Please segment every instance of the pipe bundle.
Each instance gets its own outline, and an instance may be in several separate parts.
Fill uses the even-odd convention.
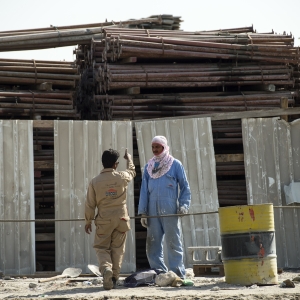
[[[63,117],[73,119],[73,118],[78,119],[80,116],[74,106],[74,95],[72,91],[60,92],[53,91],[49,92],[37,91],[36,90],[24,91],[7,90],[3,91],[0,90],[0,114],[1,118],[19,118],[19,117],[35,118],[37,115],[41,117]]]
[[[65,26],[51,26],[47,28],[43,28],[9,31],[4,31],[0,32],[0,52],[11,51],[18,51],[38,49],[44,49],[48,48],[70,46],[80,44],[90,44],[93,37],[94,38],[103,38],[103,28],[112,26],[113,27],[123,27],[124,25],[137,24],[148,22],[161,23],[161,17],[157,17],[155,18],[148,18],[144,19],[115,22],[109,22],[89,24]]]
[[[75,88],[76,85],[80,78],[77,67],[74,63],[70,62],[45,61],[33,60],[24,60],[4,59],[0,59],[0,85],[36,85],[47,82],[51,83],[53,87],[57,88],[66,89]]]
[[[294,106],[296,93],[288,91],[279,91],[277,92],[265,92],[255,93],[247,92],[233,93],[223,92],[217,93],[213,92],[201,93],[185,93],[126,95],[94,95],[94,112],[99,115],[104,119],[112,120],[119,119],[133,119],[154,118],[170,116],[183,116],[199,114],[204,114],[220,112],[227,112],[251,110],[272,109],[280,107],[281,100],[283,97],[288,99],[289,106]]]
[[[237,66],[234,64],[219,64],[205,63],[201,64],[195,63],[157,64],[100,64],[96,70],[95,79],[101,93],[105,93],[113,90],[137,87],[148,89],[159,88],[194,88],[211,87],[209,88],[219,87],[253,85],[265,84],[263,85],[274,84],[280,86],[293,86],[294,82],[292,78],[292,68],[285,65],[264,65],[249,63],[241,63]]]
[[[239,205],[247,205],[247,197],[246,184],[245,180],[219,180],[217,183],[219,204],[222,208],[222,206]]]
[[[55,268],[55,222],[37,222],[35,225],[36,241],[35,245],[36,251],[36,259],[37,271],[41,271],[54,270]],[[54,177],[52,176],[43,177],[35,178],[34,190],[35,194],[35,215],[36,219],[55,219],[55,209],[54,200],[55,196]],[[39,238],[39,235],[43,237],[44,238]]]
[[[247,60],[262,62],[285,63],[299,63],[299,53],[298,48],[281,44],[273,44],[275,39],[265,36],[265,39],[253,37],[251,41],[256,41],[251,43],[248,36],[243,38],[235,39],[233,37],[220,41],[201,36],[202,39],[195,40],[193,37],[187,38],[183,36],[178,39],[172,37],[156,36],[158,37],[140,36],[133,36],[124,34],[120,35],[113,34],[100,42],[95,42],[94,46],[96,57],[96,63],[99,59],[99,55],[102,51],[102,61],[115,61],[129,57],[136,56],[140,58],[155,59],[201,59],[205,58],[220,59],[230,59],[238,61]],[[287,39],[284,35],[280,40]]]
[[[240,158],[240,161],[229,161],[221,162],[216,160],[216,174],[217,178],[218,200],[220,206],[239,205],[247,205],[247,195],[246,188],[245,171],[243,158]],[[221,121],[212,121],[212,131],[214,148],[215,154],[225,154],[243,153],[243,144],[241,120],[223,120]]]
[[[75,51],[77,62],[82,74],[80,86],[81,93],[88,103],[82,106],[85,112],[91,110],[86,115],[92,118],[120,118],[130,116],[134,118],[174,116],[230,111],[239,111],[251,109],[271,109],[275,107],[280,107],[280,99],[274,94],[262,99],[258,102],[251,99],[243,105],[238,105],[232,100],[233,105],[225,106],[209,103],[201,106],[201,96],[193,104],[185,105],[176,101],[157,105],[157,102],[139,105],[138,99],[135,103],[120,105],[110,103],[99,108],[92,99],[106,93],[109,98],[132,88],[140,88],[140,94],[182,93],[189,92],[197,93],[212,92],[244,93],[250,91],[259,95],[261,90],[266,90],[272,85],[272,91],[286,90],[293,91],[297,81],[295,68],[299,63],[299,48],[293,46],[294,39],[292,35],[268,33],[256,33],[252,27],[234,28],[221,30],[199,31],[191,32],[171,30],[108,27],[103,29],[104,39],[93,39],[91,45],[80,45]],[[289,98],[289,106],[297,105],[294,100],[298,98],[293,96]],[[79,101],[83,103],[83,96]]]
[[[0,59],[0,114],[1,118],[37,118],[38,115],[41,118],[53,118],[58,117],[76,119],[80,117],[76,108],[74,98],[76,100],[75,89],[80,79],[78,67],[72,62],[56,61],[29,60],[7,59]]]
[[[231,59],[238,61],[245,59],[255,60],[260,62],[266,60],[272,62],[294,63],[299,61],[299,53],[298,48],[293,47],[294,38],[290,35],[269,33],[261,34],[254,32],[253,27],[234,28],[215,31],[199,31],[191,32],[176,30],[135,29],[115,27],[103,27],[102,36],[94,36],[91,43],[81,44],[75,49],[76,61],[84,62],[85,67],[91,66],[95,63],[106,62],[114,62],[124,58],[136,56],[140,59],[157,59],[161,60],[180,59],[186,60],[206,58],[225,59]]]
[[[113,27],[108,27],[103,29],[104,38],[115,38],[124,36],[136,37],[136,39],[151,38],[157,38],[175,40],[213,42],[247,45],[272,45],[276,46],[280,45],[285,46],[293,46],[294,39],[292,35],[268,33],[261,33],[251,32],[252,27],[237,28],[232,30],[204,31],[188,31],[164,30],[132,29]]]

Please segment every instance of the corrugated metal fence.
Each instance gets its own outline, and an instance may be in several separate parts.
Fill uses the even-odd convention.
[[[274,212],[276,239],[276,247],[278,266],[283,267],[296,268],[300,266],[300,240],[299,236],[300,222],[300,213],[298,209],[288,208],[285,201],[284,189],[284,185],[288,185],[293,181],[300,181],[300,120],[289,123],[277,118],[259,118],[255,119],[243,119],[242,123],[244,150],[244,155],[248,200],[248,204],[254,204],[273,203],[274,206],[284,206],[284,209],[279,208],[275,208]]]
[[[14,120],[0,120],[0,220],[27,220],[34,219],[34,178],[32,121]],[[33,222],[0,222],[0,269],[7,274],[31,274],[35,272],[35,234]]]
[[[34,219],[34,181],[32,121],[12,120],[0,120],[0,219],[4,221],[0,223],[0,269],[7,274],[33,274],[35,270],[35,229],[34,222],[4,222],[8,220],[25,220]],[[84,218],[84,204],[86,191],[89,181],[102,170],[101,157],[103,150],[110,148],[117,149],[121,155],[119,170],[126,169],[126,161],[121,159],[126,147],[132,154],[132,122],[112,121],[55,121],[55,219],[73,219]],[[277,118],[267,119],[244,119],[242,124],[248,200],[248,204],[273,203],[274,206],[286,206],[283,187],[294,181],[300,181],[300,119],[289,124]],[[171,154],[182,162],[187,174],[192,192],[191,213],[217,211],[218,207],[214,151],[212,138],[210,118],[197,118],[193,119],[167,120],[136,122],[139,154],[142,169],[152,156],[151,141],[154,135],[165,135],[169,141]],[[83,221],[56,222],[56,272],[71,266],[81,267],[87,273],[87,263],[98,264],[92,247],[94,236],[85,235]],[[295,208],[274,208],[278,266],[295,268],[300,266],[300,241],[299,237],[300,213]],[[219,220],[217,214],[187,216],[180,219],[185,250],[185,262],[187,267],[187,247],[194,246],[220,245]],[[135,238],[134,219],[131,223],[132,228],[128,236],[122,272],[135,272]],[[135,215],[134,207],[133,184],[129,184],[128,193],[128,206],[130,217]]]

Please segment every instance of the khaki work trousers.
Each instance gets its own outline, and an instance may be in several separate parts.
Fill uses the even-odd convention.
[[[117,218],[112,218],[110,219],[97,219],[95,223],[96,227],[94,246],[99,265],[99,269],[102,275],[106,267],[110,267],[113,272],[113,276],[118,280],[125,250],[125,245],[127,234],[126,232],[131,228],[129,222],[123,219]]]

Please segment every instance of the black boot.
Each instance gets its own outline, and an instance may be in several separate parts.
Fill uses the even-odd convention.
[[[117,287],[117,281],[115,277],[112,277],[113,287],[113,289],[116,289]]]

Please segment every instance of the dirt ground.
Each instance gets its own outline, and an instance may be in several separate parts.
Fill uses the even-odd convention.
[[[292,280],[300,276],[300,269],[298,270],[286,271],[278,275],[279,279],[279,285],[260,286],[254,285],[250,287],[226,284],[225,277],[215,276],[193,277],[194,286],[167,287],[151,286],[146,286],[131,288],[124,287],[123,284],[125,277],[121,277],[118,283],[117,289],[107,291],[103,289],[101,277],[98,277],[86,275],[82,277],[74,279],[56,279],[55,281],[39,283],[39,278],[19,277],[3,277],[0,281],[0,299],[38,299],[42,298],[49,299],[75,299],[79,300],[92,299],[118,300],[151,299],[166,299],[183,300],[202,299],[206,300],[221,299],[243,299],[248,300],[261,299],[266,300],[273,299],[280,300],[295,299],[300,300],[300,281],[294,281],[295,288],[282,287],[282,282],[288,279]]]

